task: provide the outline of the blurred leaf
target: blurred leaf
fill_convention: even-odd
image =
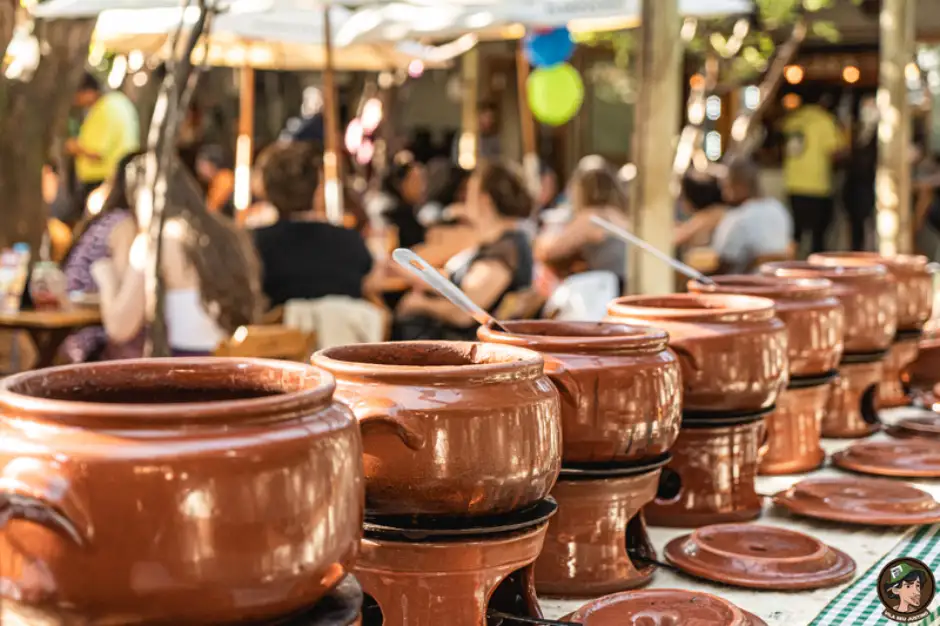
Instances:
[[[826,8],[830,8],[833,4],[832,0],[803,0],[803,6],[807,11],[812,12],[818,11]]]
[[[776,48],[775,43],[770,35],[762,32],[758,37],[758,44],[759,50],[763,56],[768,57],[773,54]]]
[[[829,21],[818,21],[812,23],[811,28],[812,33],[816,36],[824,39],[829,42],[838,42],[840,39],[840,32],[833,22]]]
[[[724,55],[727,48],[727,40],[722,34],[717,32],[713,32],[709,37],[709,42],[716,52],[720,54]]]

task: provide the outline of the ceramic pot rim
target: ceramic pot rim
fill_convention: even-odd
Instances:
[[[713,285],[693,280],[687,281],[687,287],[692,293],[719,294],[735,294],[756,296],[774,299],[819,299],[828,297],[832,294],[833,282],[825,278],[766,276],[743,274],[730,274],[710,277],[717,283]]]
[[[811,255],[808,260],[812,263],[829,266],[844,265],[849,267],[875,265],[883,265],[893,272],[906,273],[927,273],[928,258],[924,255],[914,254],[899,254],[889,257],[883,256],[875,252],[850,252],[837,252],[815,253]]]
[[[343,378],[375,379],[400,381],[427,386],[440,382],[519,379],[533,379],[544,375],[544,359],[539,353],[522,347],[476,342],[448,341],[410,341],[357,344],[327,348],[316,352],[312,357],[312,364]],[[366,355],[371,351],[384,351],[387,360],[391,361],[394,351],[408,350],[421,351],[438,350],[459,358],[467,359],[471,363],[448,365],[411,365],[370,362],[351,358],[358,353]]]
[[[330,373],[303,363],[263,359],[243,358],[196,357],[138,359],[131,362],[118,360],[104,362],[61,366],[20,373],[0,381],[0,410],[7,415],[63,423],[87,424],[99,421],[131,428],[160,424],[206,422],[220,425],[259,418],[290,417],[327,406],[332,400],[336,382]],[[194,370],[211,377],[208,383],[202,377],[199,388],[231,389],[234,380],[244,390],[283,391],[274,395],[255,398],[202,402],[156,403],[143,404],[91,402],[46,398],[22,392],[23,387],[44,378],[43,387],[57,389],[64,385],[74,388],[76,380],[87,380],[93,388],[101,388],[111,382],[118,389],[148,388],[141,382],[148,382],[153,388],[167,388],[176,374],[180,387],[185,388],[186,373]],[[252,384],[251,372],[273,371],[281,374],[270,381],[259,380]],[[296,382],[288,382],[288,375],[296,375]],[[130,368],[134,373],[133,377],[127,374]]]
[[[775,311],[775,303],[771,299],[745,295],[729,294],[685,294],[627,296],[615,299],[608,304],[608,314],[613,318],[632,318],[655,321],[734,323],[747,320],[754,321],[773,318]]]
[[[522,321],[502,322],[503,326],[511,332],[504,332],[489,326],[481,326],[478,331],[478,336],[481,341],[527,348],[542,352],[576,351],[581,352],[638,352],[657,353],[667,349],[669,335],[663,330],[610,322],[589,322],[542,320]],[[569,334],[561,334],[558,329],[569,329]],[[536,332],[544,329],[544,334]],[[591,334],[592,329],[598,334]]]
[[[861,280],[888,276],[888,269],[884,264],[826,265],[801,261],[783,261],[763,264],[759,270],[761,275],[791,278],[826,278],[833,282],[841,280]]]
[[[678,596],[683,599],[690,596],[715,606],[721,606],[729,612],[732,620],[739,617],[747,619],[745,612],[739,607],[725,599],[709,593],[680,589],[642,589],[616,593],[601,597],[586,604],[575,611],[568,617],[569,621],[584,624],[593,610],[612,605],[619,605],[621,600],[629,600],[633,599],[641,602],[646,598],[652,597],[671,598]],[[624,617],[628,616],[624,612]]]

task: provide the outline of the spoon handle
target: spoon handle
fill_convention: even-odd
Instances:
[[[441,274],[420,256],[409,249],[399,248],[392,253],[392,257],[398,264],[423,281],[445,298],[463,310],[481,325],[487,325],[496,324],[496,320],[488,313],[475,303],[453,283]]]
[[[596,225],[606,230],[610,233],[628,243],[637,246],[661,261],[669,265],[674,269],[688,277],[708,285],[716,285],[713,280],[689,266],[669,256],[648,243],[629,232],[598,216],[592,216],[591,221]]]

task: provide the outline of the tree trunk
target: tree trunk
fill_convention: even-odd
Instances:
[[[44,50],[40,64],[29,81],[17,81],[0,77],[0,157],[0,195],[4,207],[0,215],[0,248],[20,241],[28,243],[34,252],[38,250],[46,224],[47,212],[41,193],[42,168],[48,158],[53,141],[63,129],[72,97],[80,82],[95,20],[54,20],[47,22],[37,22],[35,32]],[[0,37],[7,37],[8,20],[6,0],[0,0]],[[0,42],[4,46],[10,42],[8,38]]]

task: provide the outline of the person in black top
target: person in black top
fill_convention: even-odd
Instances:
[[[390,199],[390,208],[383,212],[387,221],[398,229],[399,247],[410,248],[425,241],[425,227],[421,225],[417,217],[417,212],[424,200],[427,184],[424,166],[406,154],[406,156],[399,155],[382,180],[382,191]]]
[[[279,218],[275,224],[254,231],[255,243],[263,265],[263,289],[272,308],[292,299],[313,299],[334,295],[362,298],[364,281],[372,269],[372,257],[361,235],[354,230],[332,225],[314,211],[314,197],[319,184],[319,164],[311,148],[303,143],[278,143],[267,148],[258,159],[266,198],[277,210]]]
[[[491,312],[495,312],[507,294],[531,287],[534,271],[534,262],[529,237],[521,227],[523,221],[531,215],[533,202],[520,173],[504,164],[484,162],[477,169],[468,182],[465,216],[472,223],[478,235],[479,247],[459,253],[449,277],[458,286],[480,307]],[[475,338],[476,324],[473,319],[448,301],[427,291],[416,289],[405,296],[398,306],[394,337],[402,340],[431,339],[471,340]]]

